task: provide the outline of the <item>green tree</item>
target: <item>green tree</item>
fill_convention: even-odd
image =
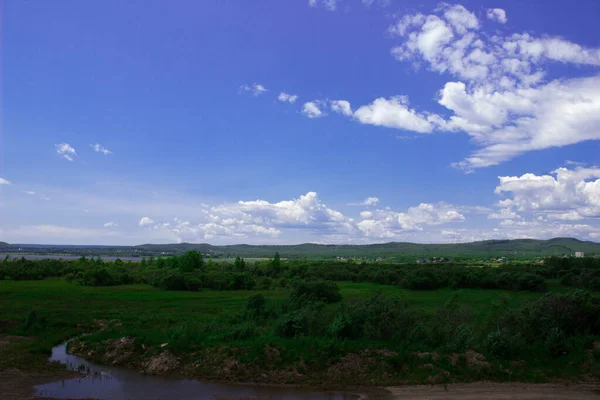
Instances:
[[[200,252],[196,251],[190,251],[179,257],[179,269],[183,272],[191,272],[197,270],[204,270],[204,261],[203,256]]]
[[[271,268],[275,274],[278,274],[281,270],[281,260],[280,255],[277,251],[271,261]]]
[[[245,263],[244,259],[238,256],[235,260],[234,262],[235,268],[237,271],[242,272],[245,270]]]

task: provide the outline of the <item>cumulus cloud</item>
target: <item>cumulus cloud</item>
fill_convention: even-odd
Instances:
[[[593,76],[545,81],[547,64],[554,62],[600,66],[600,48],[588,48],[561,38],[549,36],[537,37],[527,33],[506,35],[482,33],[479,21],[475,14],[460,5],[443,5],[430,15],[420,13],[405,15],[389,28],[391,34],[401,39],[401,43],[390,51],[398,61],[427,64],[430,70],[443,74],[449,74],[459,80],[446,82],[439,94],[438,103],[453,112],[447,120],[435,115],[413,112],[410,119],[413,123],[407,124],[399,115],[406,114],[405,108],[394,104],[384,121],[402,121],[378,124],[420,132],[430,132],[434,130],[464,131],[473,137],[475,143],[482,148],[454,166],[467,170],[495,165],[525,152],[600,139],[600,76]],[[506,17],[502,9],[492,9],[487,14],[499,22],[504,22]],[[382,106],[390,107],[379,99]]]
[[[240,91],[246,92],[250,92],[253,96],[258,96],[268,91],[262,84],[255,83],[251,85],[244,85],[240,86]]]
[[[368,219],[372,217],[373,216],[373,212],[369,211],[363,211],[360,213],[360,217],[364,219]]]
[[[278,100],[282,102],[284,102],[295,103],[295,102],[298,98],[298,96],[296,95],[290,94],[283,92],[281,92],[278,97]]]
[[[351,106],[349,102],[345,100],[333,100],[335,101],[331,101],[331,110],[337,113],[341,114],[345,116],[351,116],[353,113]]]
[[[68,144],[66,143],[60,143],[62,144],[57,144],[55,145],[56,153],[61,157],[69,161],[73,161],[73,157],[71,156],[76,156],[76,152],[75,149]]]
[[[392,128],[414,131],[421,133],[428,133],[433,132],[435,117],[428,118],[427,116],[423,115],[408,107],[408,100],[406,96],[398,96],[389,99],[381,98],[376,99],[370,104],[359,107],[354,113],[354,118],[363,124],[367,124]]]
[[[586,218],[600,217],[600,168],[580,168],[572,169],[560,168],[547,175],[539,175],[528,173],[518,176],[502,176],[498,178],[500,182],[494,191],[498,194],[507,196],[497,204],[505,209],[505,213],[510,213],[514,210],[521,212],[532,212],[546,215],[549,220],[580,220]]]
[[[307,102],[303,105],[301,113],[307,117],[310,118],[317,118],[321,117],[325,115],[321,109],[319,107],[319,101],[314,101],[310,102]]]
[[[175,235],[178,240],[202,240],[231,238],[236,239],[242,239],[252,236],[278,237],[281,233],[281,229],[289,229],[293,230],[306,229],[318,232],[323,235],[342,233],[348,234],[356,230],[353,224],[353,219],[346,217],[341,213],[326,206],[319,198],[316,192],[309,192],[296,199],[288,200],[272,203],[265,200],[240,201],[236,203],[217,205],[204,210],[204,217],[196,221],[183,221],[176,218],[172,221],[147,223],[152,229],[168,231]]]
[[[11,182],[3,178],[0,178],[0,185],[11,185]]]
[[[103,225],[105,228],[113,228],[118,227],[118,223],[114,222],[115,221],[111,221],[106,223]]]
[[[142,217],[139,222],[138,225],[141,226],[148,226],[154,224],[155,222],[154,220],[148,217]]]
[[[378,210],[374,211],[369,219],[364,219],[357,224],[357,228],[367,237],[380,238],[393,238],[397,237],[404,231],[422,231],[426,225],[435,225],[466,220],[464,215],[460,213],[456,207],[445,203],[432,204],[422,203],[418,206],[408,208],[406,212],[399,212],[391,210]]]
[[[488,19],[504,24],[507,22],[507,19],[505,10],[498,8],[492,8],[487,10],[487,14],[486,14]]]
[[[96,152],[103,153],[101,154],[108,155],[113,153],[107,149],[99,144],[97,143],[95,144],[90,144],[90,147]]]

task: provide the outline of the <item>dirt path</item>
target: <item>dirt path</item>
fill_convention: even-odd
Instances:
[[[546,399],[577,400],[600,399],[600,384],[583,384],[573,385],[543,384],[507,383],[477,382],[479,383],[424,386],[387,387],[393,400],[407,399],[426,400],[451,400],[455,399],[466,400],[498,400],[502,399],[541,400]]]

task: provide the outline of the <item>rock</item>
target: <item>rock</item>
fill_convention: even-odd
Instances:
[[[159,346],[162,348],[163,348],[167,346],[168,344],[169,343],[164,343]]]
[[[109,340],[102,341],[102,343],[105,347],[105,351],[102,358],[104,363],[115,365],[123,365],[132,362],[135,354],[135,338],[131,337],[123,337],[119,339]]]
[[[382,356],[387,357],[394,357],[398,355],[398,353],[390,350],[388,349],[381,349],[377,350],[373,350],[372,353]]]
[[[269,362],[273,362],[277,361],[280,357],[280,352],[276,347],[272,347],[268,345],[264,345],[264,352],[266,357]]]
[[[165,350],[157,356],[151,358],[147,361],[143,363],[143,372],[154,375],[160,375],[169,373],[173,371],[179,367],[180,363],[179,359],[167,350]]]
[[[414,355],[418,357],[419,359],[430,358],[435,361],[437,361],[439,358],[439,354],[434,352],[413,352],[412,355]]]
[[[484,355],[476,352],[473,350],[468,350],[465,354],[466,362],[467,366],[471,367],[475,369],[480,370],[484,368],[489,368],[490,364]]]

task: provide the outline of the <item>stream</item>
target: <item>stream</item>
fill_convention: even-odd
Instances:
[[[349,393],[332,392],[311,388],[284,386],[270,386],[235,384],[202,382],[198,380],[167,377],[147,376],[133,370],[117,367],[98,365],[90,362],[80,357],[66,353],[66,342],[53,348],[50,361],[57,361],[66,365],[69,370],[81,371],[83,376],[75,378],[36,386],[35,396],[49,398],[115,400],[164,400],[168,399],[189,400],[212,399],[218,400],[235,399],[270,399],[277,400],[292,399],[315,400],[355,400],[362,396]]]

